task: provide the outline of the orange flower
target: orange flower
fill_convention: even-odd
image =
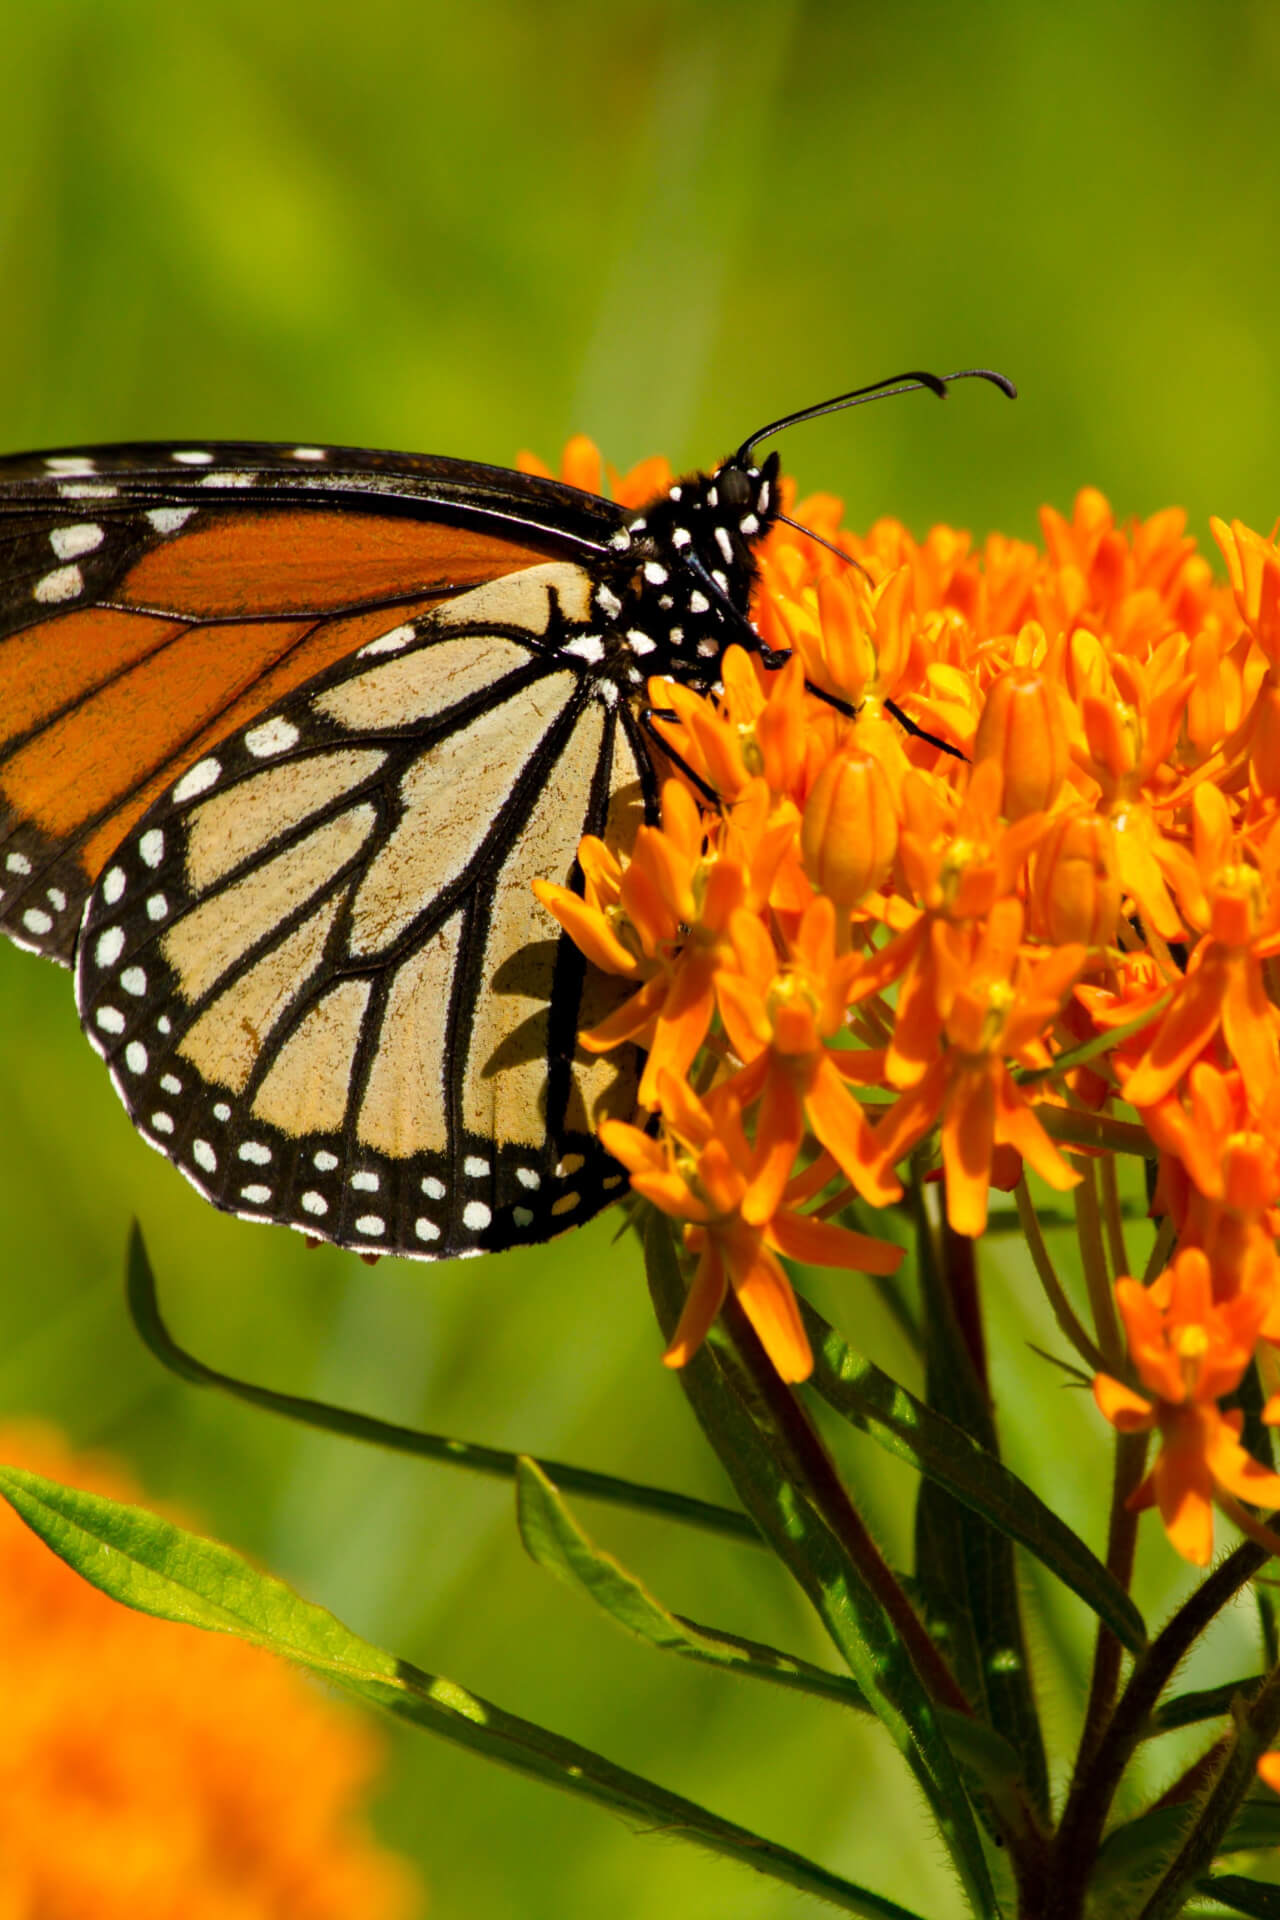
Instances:
[[[131,1612],[82,1581],[0,1502],[0,1912],[7,1916],[92,1916],[92,1920],[141,1920],[141,1916],[180,1915],[186,1920],[352,1920],[406,1920],[421,1910],[421,1895],[407,1866],[374,1843],[363,1811],[382,1750],[371,1725],[338,1706],[284,1663],[245,1642]],[[138,1496],[119,1466],[72,1455],[53,1430],[9,1427],[0,1434],[0,1457],[66,1483],[133,1502]]]
[[[749,1223],[741,1210],[754,1172],[754,1155],[743,1130],[741,1108],[731,1087],[722,1085],[703,1103],[674,1075],[663,1072],[658,1083],[664,1118],[663,1138],[656,1140],[624,1122],[606,1121],[600,1129],[604,1146],[630,1171],[632,1188],[683,1224],[684,1246],[698,1258],[686,1305],[663,1359],[668,1366],[681,1367],[698,1351],[731,1285],[780,1376],[789,1382],[805,1379],[812,1369],[812,1355],[790,1284],[777,1255],[812,1264],[882,1274],[896,1272],[903,1249],[804,1214],[787,1205],[785,1191],[771,1215]]]
[[[744,911],[733,914],[729,928],[740,971],[724,970],[717,983],[727,1036],[744,1068],[734,1083],[740,1098],[759,1099],[755,1170],[743,1203],[744,1217],[760,1223],[774,1212],[800,1153],[806,1124],[855,1188],[872,1204],[884,1205],[901,1196],[901,1185],[881,1163],[878,1147],[861,1108],[846,1087],[844,1069],[858,1073],[864,1056],[823,1044],[842,1027],[848,986],[863,963],[861,955],[836,956],[836,914],[830,900],[818,897],[806,911],[788,961],[780,966],[773,943],[758,919]]]
[[[949,1225],[957,1232],[974,1237],[985,1231],[994,1152],[1001,1146],[1015,1148],[1051,1186],[1065,1191],[1080,1177],[1054,1146],[1007,1067],[1010,1058],[1045,1065],[1042,1039],[1086,957],[1083,947],[1068,947],[1031,962],[1020,956],[1023,910],[1015,899],[997,902],[979,936],[956,942],[948,954],[947,1011],[941,1023],[947,1044],[914,1086],[901,1096],[874,1130],[886,1166],[895,1164],[940,1120]]]
[[[1261,1467],[1239,1443],[1243,1414],[1222,1413],[1216,1402],[1236,1387],[1253,1356],[1262,1322],[1270,1306],[1270,1287],[1247,1284],[1225,1299],[1215,1300],[1209,1260],[1201,1249],[1181,1250],[1173,1264],[1148,1289],[1126,1276],[1116,1283],[1115,1293],[1135,1368],[1151,1399],[1104,1373],[1094,1379],[1094,1396],[1101,1413],[1122,1432],[1159,1428],[1163,1445],[1154,1466],[1128,1503],[1135,1511],[1157,1503],[1171,1544],[1192,1563],[1206,1566],[1212,1554],[1212,1502],[1225,1494],[1257,1504],[1280,1505],[1280,1476]]]
[[[1280,1081],[1280,1016],[1269,995],[1263,964],[1280,950],[1280,829],[1269,836],[1255,867],[1234,844],[1229,808],[1219,789],[1203,784],[1193,793],[1195,876],[1188,875],[1183,892],[1190,918],[1207,930],[1146,1053],[1124,1083],[1125,1098],[1144,1108],[1164,1097],[1220,1030],[1231,1060],[1239,1067],[1254,1107],[1260,1107]]]
[[[641,1091],[671,1114],[704,1085],[734,1178],[697,1295],[704,1310],[764,1223],[821,1196],[839,1176],[877,1206],[899,1193],[894,1165],[937,1127],[951,1227],[974,1236],[986,1226],[989,1188],[1017,1183],[1024,1160],[1061,1191],[1078,1177],[1047,1131],[1036,1102],[1074,1102],[1104,1153],[1120,1097],[1137,1106],[1159,1160],[1156,1205],[1176,1232],[1176,1253],[1207,1259],[1218,1307],[1248,1298],[1277,1390],[1268,1409],[1280,1421],[1280,987],[1280,544],[1215,522],[1232,583],[1217,586],[1178,509],[1123,525],[1097,490],[1081,490],[1069,517],[1044,510],[1045,549],[939,525],[920,541],[888,517],[860,537],[842,528],[840,501],[818,494],[799,504],[784,479],[783,505],[820,539],[780,521],[763,544],[751,611],[763,649],[730,648],[711,696],[658,680],[649,689],[675,767],[659,828],[642,829],[630,859],[583,845],[584,897],[538,888],[590,959],[636,984],[628,1005],[583,1039],[596,1050],[627,1038],[651,1050]],[[1214,1462],[1221,1489],[1241,1474],[1232,1426],[1202,1394],[1181,1401],[1165,1454]],[[854,1089],[893,1094],[872,1128]],[[577,445],[570,465],[586,481],[601,470],[593,448]],[[887,709],[892,699],[936,738],[907,733]],[[653,1170],[676,1150],[666,1136],[643,1149]]]

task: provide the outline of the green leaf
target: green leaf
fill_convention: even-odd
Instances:
[[[1043,1817],[1049,1808],[1048,1766],[1030,1678],[1012,1540],[1005,1531],[975,1517],[950,1489],[926,1477],[920,1482],[916,1511],[916,1575],[928,1597],[929,1615],[944,1628],[957,1675],[983,1720],[1008,1740],[1019,1755],[1030,1795]],[[994,1417],[962,1333],[939,1261],[949,1253],[955,1262],[977,1260],[972,1243],[943,1232],[941,1248],[934,1239],[917,1180],[913,1184],[917,1258],[926,1341],[926,1391],[929,1407],[961,1428],[993,1459],[999,1456]]]
[[[850,1679],[764,1645],[701,1625],[668,1610],[616,1559],[596,1546],[573,1518],[554,1484],[536,1461],[522,1457],[517,1470],[517,1518],[525,1548],[537,1563],[586,1595],[629,1633],[662,1650],[831,1699],[862,1712],[871,1712],[865,1698]]]
[[[1168,1863],[1183,1839],[1195,1809],[1185,1804],[1158,1806],[1111,1831],[1100,1850],[1091,1892],[1099,1896],[1122,1883],[1146,1880],[1154,1869]],[[1280,1798],[1245,1800],[1219,1849],[1219,1855],[1272,1847],[1280,1843]]]
[[[1280,1920],[1280,1885],[1255,1881],[1238,1875],[1214,1875],[1202,1878],[1197,1884],[1198,1890],[1209,1895],[1233,1912],[1252,1917],[1252,1920]]]
[[[145,1344],[160,1363],[191,1385],[215,1388],[233,1397],[305,1425],[390,1450],[503,1479],[515,1479],[517,1454],[452,1437],[429,1434],[333,1405],[246,1382],[212,1368],[179,1346],[172,1338],[160,1313],[155,1278],[140,1229],[136,1221],[131,1228],[126,1265],[126,1295],[134,1326]],[[746,1514],[676,1492],[635,1483],[561,1462],[546,1462],[557,1483],[583,1496],[674,1520],[756,1546],[763,1544],[758,1530]]]
[[[615,1557],[597,1547],[577,1523],[554,1485],[536,1461],[522,1457],[517,1476],[517,1512],[522,1539],[533,1560],[582,1593],[629,1632],[654,1647],[753,1678],[788,1686],[868,1714],[873,1710],[850,1679],[763,1644],[701,1624],[667,1610]],[[938,1707],[937,1714],[953,1752],[995,1793],[1002,1794],[1021,1777],[1020,1757],[1005,1738],[966,1716]]]
[[[1259,1673],[1245,1676],[1209,1689],[1188,1691],[1173,1697],[1161,1705],[1151,1714],[1142,1738],[1151,1738],[1182,1727],[1225,1716],[1236,1698],[1242,1696],[1247,1700],[1261,1685],[1266,1675]]]
[[[252,1567],[231,1549],[193,1534],[147,1511],[59,1485],[28,1471],[0,1466],[0,1491],[37,1535],[96,1588],[141,1612],[211,1631],[226,1632],[283,1656],[368,1702],[504,1765],[636,1820],[642,1828],[698,1844],[868,1920],[919,1920],[919,1916],[622,1768],[590,1750],[503,1711],[448,1679],[430,1675],[359,1638],[326,1610],[304,1600],[281,1581]]]
[[[811,1306],[801,1301],[801,1309],[816,1358],[811,1385],[833,1409],[876,1442],[952,1493],[962,1504],[1023,1545],[1094,1610],[1130,1652],[1139,1653],[1146,1644],[1145,1622],[1128,1594],[1082,1540],[1018,1477],[953,1423],[934,1412],[853,1349]]]
[[[906,1759],[925,1794],[976,1916],[998,1916],[999,1910],[971,1807],[935,1708],[891,1618],[845,1550],[802,1490],[804,1478],[793,1460],[791,1442],[754,1386],[723,1328],[723,1316],[698,1353],[678,1373],[693,1410],[746,1507],[815,1608],[867,1700]],[[685,1300],[685,1285],[667,1219],[651,1207],[645,1222],[644,1239],[647,1272],[660,1324],[669,1338]]]

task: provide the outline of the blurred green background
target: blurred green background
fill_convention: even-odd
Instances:
[[[1203,540],[1211,510],[1269,528],[1276,513],[1280,9],[1264,1],[896,6],[752,0],[598,8],[579,0],[214,1],[178,8],[151,0],[0,0],[0,449],[152,437],[282,438],[405,447],[507,462],[525,445],[553,459],[571,430],[589,431],[620,466],[653,451],[702,465],[776,413],[907,366],[997,365],[1022,386],[1017,406],[970,386],[941,406],[919,396],[804,428],[784,445],[802,485],[842,491],[853,526],[883,513],[1032,536],[1037,505],[1096,483],[1126,515],[1180,502]],[[606,1218],[550,1249],[445,1268],[359,1261],[218,1217],[137,1140],[78,1030],[66,976],[8,948],[0,956],[0,1412],[42,1415],[131,1459],[154,1495],[176,1499],[374,1639],[941,1920],[960,1906],[905,1773],[877,1735],[827,1709],[672,1663],[628,1642],[525,1561],[505,1488],[306,1435],[174,1383],[147,1358],[128,1327],[119,1289],[127,1221],[142,1218],[175,1330],[215,1365],[433,1428],[723,1496],[659,1350],[635,1253]],[[440,1920],[792,1916],[808,1902],[394,1728],[381,1831],[420,1863]],[[987,1265],[999,1412],[1014,1465],[1099,1547],[1108,1449],[1093,1409],[1025,1351],[1028,1336],[1055,1344],[1008,1241],[992,1241]],[[815,1627],[761,1556],[594,1509],[587,1522],[679,1610],[825,1658]],[[1087,1642],[1079,1608],[1026,1570],[1050,1734],[1064,1748],[1077,1723]],[[909,1479],[868,1448],[847,1448],[871,1520],[893,1559],[909,1561]],[[857,1346],[910,1383],[912,1360],[854,1276],[821,1297]],[[1140,1599],[1158,1612],[1186,1584],[1162,1541],[1145,1540]],[[1194,1676],[1223,1679],[1249,1661],[1248,1615],[1226,1622]],[[1146,1777],[1172,1778],[1178,1757],[1165,1742]]]

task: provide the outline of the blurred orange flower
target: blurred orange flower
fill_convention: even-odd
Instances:
[[[423,1910],[422,1892],[409,1866],[376,1844],[364,1808],[380,1762],[380,1743],[369,1724],[331,1702],[294,1670],[259,1648],[131,1611],[95,1590],[62,1562],[0,1501],[0,1916],[7,1920],[134,1920],[169,1915],[196,1920],[410,1920]],[[0,1458],[70,1484],[133,1502],[137,1492],[118,1465],[72,1454],[51,1428],[0,1428]]]

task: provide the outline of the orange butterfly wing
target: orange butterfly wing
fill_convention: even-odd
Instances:
[[[608,503],[520,475],[521,499],[512,507],[509,475],[467,464],[333,450],[249,447],[218,449],[126,449],[0,463],[0,931],[50,957],[69,963],[86,894],[119,841],[154,799],[217,741],[376,635],[473,586],[545,560],[599,550],[618,517]]]

